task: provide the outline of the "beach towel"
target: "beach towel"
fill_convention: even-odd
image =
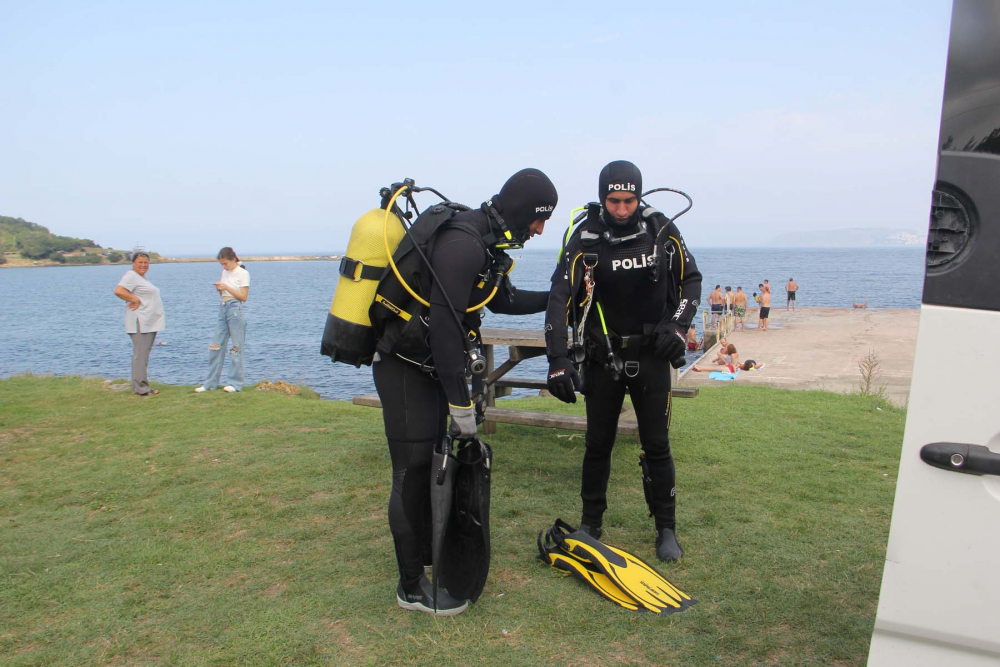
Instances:
[[[737,370],[733,373],[721,371],[712,371],[709,376],[710,379],[722,381],[728,381],[735,380],[741,372],[740,370]]]

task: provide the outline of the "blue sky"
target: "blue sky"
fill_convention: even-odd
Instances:
[[[409,176],[471,206],[494,194],[512,172],[530,165],[546,171],[559,189],[560,202],[545,234],[528,247],[555,247],[572,208],[596,198],[597,173],[609,160],[630,159],[641,168],[645,187],[670,186],[689,192],[696,204],[679,225],[691,246],[765,245],[780,232],[856,227],[925,228],[934,173],[951,4],[942,0],[867,2],[436,3],[423,11],[417,3],[356,3],[344,9],[332,3],[31,3],[0,1],[0,213],[39,222],[56,233],[93,238],[104,246],[129,247],[135,242],[172,255],[208,255],[227,244],[246,254],[310,253],[344,249],[354,219],[377,203],[379,187]],[[676,201],[660,194],[650,202],[669,212]]]

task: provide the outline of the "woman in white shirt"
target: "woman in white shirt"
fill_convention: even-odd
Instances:
[[[115,295],[127,302],[125,312],[125,329],[132,340],[133,348],[131,375],[133,393],[142,396],[159,394],[158,390],[151,388],[148,382],[147,371],[149,356],[157,333],[165,328],[165,316],[159,289],[145,278],[149,265],[149,255],[142,251],[133,253],[132,262],[132,269],[125,274],[114,290]]]
[[[200,393],[218,388],[221,383],[225,392],[232,393],[241,391],[244,385],[245,369],[245,343],[247,323],[245,309],[250,283],[249,273],[240,263],[239,259],[232,247],[224,247],[219,251],[217,258],[223,268],[222,277],[214,285],[221,298],[218,320],[213,340],[209,347],[209,371],[207,380],[194,391]],[[231,337],[233,343],[229,348],[230,364],[227,383],[221,382],[226,347]]]

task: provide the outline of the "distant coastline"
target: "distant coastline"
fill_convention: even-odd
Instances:
[[[785,233],[771,238],[771,246],[782,248],[792,247],[801,248],[825,248],[848,247],[857,248],[926,247],[927,235],[925,230],[893,228],[848,228],[843,229],[798,231]]]
[[[129,266],[130,262],[126,261],[116,262],[102,262],[98,264],[65,264],[49,259],[41,259],[35,260],[23,258],[10,253],[7,258],[7,262],[0,265],[0,269],[7,268],[32,268],[111,265]],[[343,257],[339,253],[330,255],[300,255],[248,256],[241,257],[241,261],[250,262],[293,261],[338,261]],[[161,256],[150,262],[154,264],[216,262],[216,257],[167,257]]]
[[[246,262],[289,261],[338,261],[342,258],[342,254],[332,254],[330,255],[259,255],[241,256],[240,260]],[[180,263],[203,262],[217,262],[216,257],[161,257],[160,263]]]

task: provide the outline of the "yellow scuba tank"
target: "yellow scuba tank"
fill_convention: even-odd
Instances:
[[[374,208],[364,214],[354,223],[345,255],[341,260],[337,285],[322,340],[321,354],[331,357],[332,361],[347,363],[358,367],[371,364],[376,348],[376,342],[369,314],[378,284],[388,263],[387,248],[393,253],[406,232],[396,211],[387,212],[386,208]]]

